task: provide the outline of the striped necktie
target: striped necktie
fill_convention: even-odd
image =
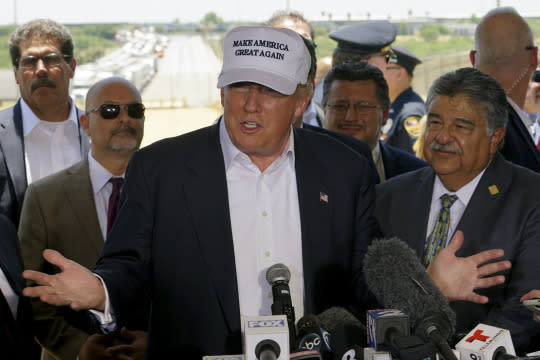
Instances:
[[[440,197],[442,205],[433,230],[426,240],[425,245],[423,261],[424,265],[427,267],[439,252],[443,248],[446,246],[450,221],[450,208],[457,199],[457,195],[451,195],[445,194]]]

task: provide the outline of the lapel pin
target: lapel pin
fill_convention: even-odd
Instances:
[[[491,195],[495,195],[499,193],[499,190],[497,186],[496,185],[492,185],[488,187],[489,191]]]
[[[320,192],[320,200],[321,202],[328,203],[328,195],[326,193],[322,192]]]

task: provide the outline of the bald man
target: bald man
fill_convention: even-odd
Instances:
[[[86,102],[86,113],[80,117],[81,126],[91,139],[91,152],[80,162],[67,169],[35,182],[29,186],[23,205],[19,233],[25,268],[53,273],[59,270],[49,266],[40,255],[45,248],[56,249],[88,268],[93,268],[112,224],[118,196],[129,159],[139,147],[143,136],[144,108],[139,91],[129,81],[113,76],[96,83],[88,92]],[[66,308],[55,308],[34,299],[36,337],[43,348],[45,359],[85,359],[107,359],[111,352],[124,351],[135,358],[143,358],[146,334],[139,331],[130,331],[126,329],[116,338],[92,334],[91,327],[80,314]],[[140,314],[143,319],[134,319],[132,328],[146,328],[144,314]],[[114,341],[129,345],[105,350]],[[128,344],[132,342],[139,344],[139,349]]]
[[[529,82],[532,73],[537,67],[538,61],[537,57],[538,49],[535,44],[532,31],[525,19],[518,14],[516,10],[510,7],[501,7],[489,11],[482,19],[475,30],[475,48],[470,53],[470,59],[473,66],[481,71],[490,75],[500,82],[507,95],[509,116],[504,143],[501,152],[507,160],[540,173],[540,154],[534,141],[534,124],[524,111],[525,101]]]

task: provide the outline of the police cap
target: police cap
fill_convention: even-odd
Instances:
[[[397,33],[395,26],[386,20],[372,21],[343,27],[336,30],[329,34],[330,38],[338,42],[337,49],[347,52],[359,54],[371,54],[379,52],[391,52],[389,45],[394,41]]]
[[[396,63],[406,69],[411,76],[414,70],[414,68],[419,64],[423,62],[408,50],[404,48],[397,46],[392,46],[392,49],[396,56]]]

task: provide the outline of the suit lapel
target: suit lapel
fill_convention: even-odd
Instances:
[[[21,106],[20,101],[12,108],[13,112],[13,117],[7,116],[0,120],[0,146],[2,149],[6,163],[16,195],[19,208],[22,206],[23,197],[27,186],[27,182],[24,155],[23,130]]]
[[[310,151],[310,146],[305,146],[305,133],[294,127],[295,167],[301,226],[302,254],[306,300],[306,311],[313,311],[314,299],[310,299],[310,295],[315,293],[314,289],[309,289],[310,284],[315,284],[314,277],[318,274],[313,270],[318,268],[321,261],[318,257],[325,257],[332,250],[327,248],[333,244],[329,241],[320,241],[320,239],[332,239],[331,229],[332,207],[338,205],[333,202],[334,197],[328,185],[325,175],[331,173],[317,161],[318,156]]]
[[[88,158],[86,156],[82,161],[67,170],[68,177],[64,183],[64,193],[72,209],[73,214],[88,236],[88,240],[92,245],[96,252],[96,258],[101,251],[104,241],[97,216],[93,191],[90,179]]]
[[[228,195],[224,161],[219,139],[219,128],[220,120],[210,128],[207,143],[201,145],[200,151],[195,151],[192,158],[187,161],[187,170],[185,174],[185,197],[190,211],[207,269],[214,285],[219,303],[230,329],[240,329],[240,314],[233,241],[230,219]]]
[[[433,189],[435,175],[431,167],[426,167],[419,172],[419,184],[412,189],[407,189],[413,194],[410,198],[409,204],[405,204],[408,209],[407,213],[408,220],[407,227],[411,230],[407,231],[411,239],[407,239],[413,249],[420,258],[423,256],[425,241],[427,237],[427,229]]]
[[[508,190],[511,179],[511,173],[506,169],[507,165],[503,157],[500,153],[496,152],[491,162],[488,166],[478,184],[459,222],[457,229],[464,232],[465,238],[467,240],[468,229],[474,229],[478,227],[478,224],[490,224],[485,220],[490,212],[485,210],[494,208],[493,204]],[[463,246],[457,253],[457,255],[469,253],[468,246],[471,242],[465,241]]]

